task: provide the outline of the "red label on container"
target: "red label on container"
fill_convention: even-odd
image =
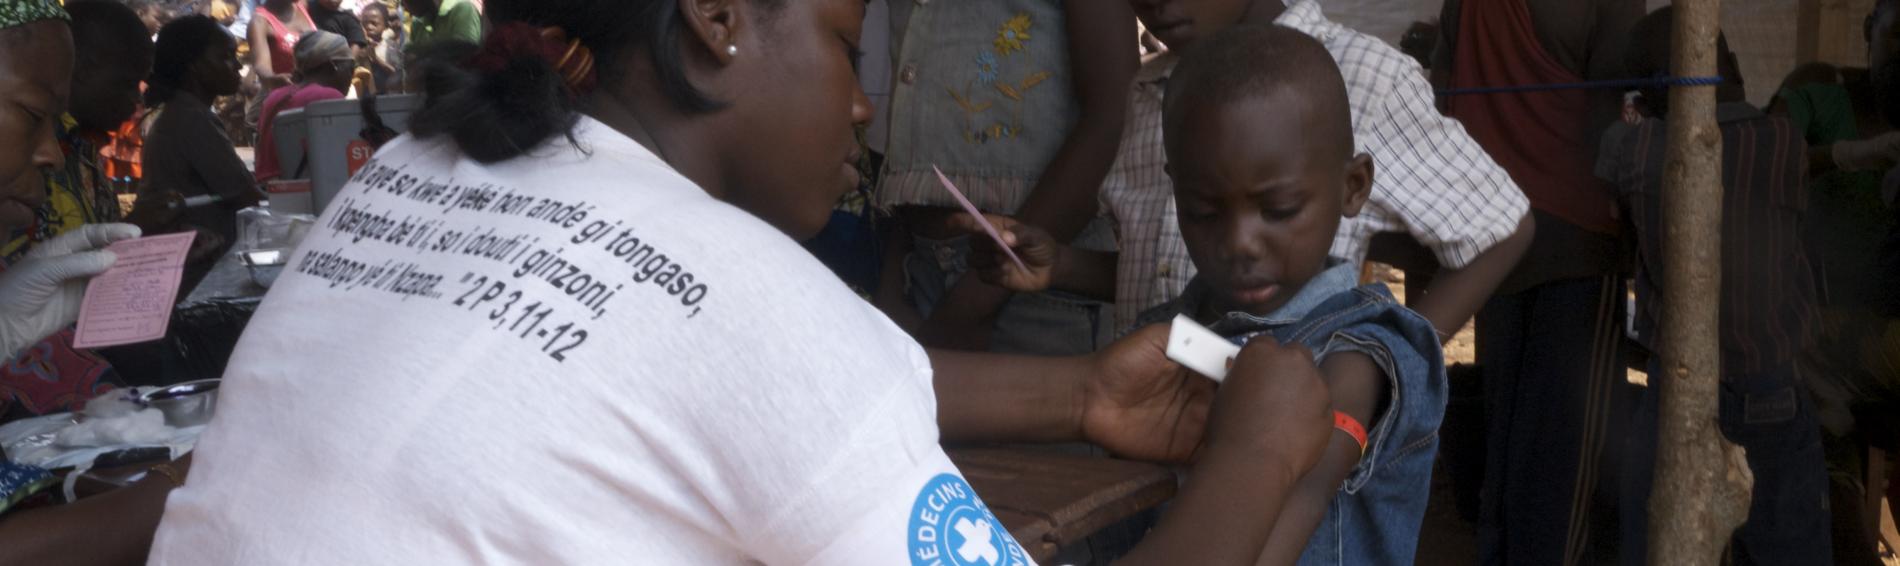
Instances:
[[[375,151],[367,141],[360,139],[352,139],[346,147],[347,165],[347,177],[353,177],[361,167],[367,163]]]

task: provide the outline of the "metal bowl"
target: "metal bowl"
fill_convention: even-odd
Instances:
[[[270,288],[283,269],[282,265],[276,266],[251,266],[249,269],[253,282],[266,289]]]
[[[210,420],[215,410],[218,388],[221,382],[219,378],[185,382],[160,388],[146,393],[140,396],[140,402],[163,413],[167,425],[180,428],[205,424]]]
[[[241,261],[249,271],[253,282],[268,290],[280,274],[288,259],[289,254],[287,250],[268,249],[241,252],[239,256]]]

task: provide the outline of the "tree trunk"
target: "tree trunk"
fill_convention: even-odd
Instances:
[[[1654,565],[1717,565],[1732,534],[1747,518],[1752,479],[1741,448],[1727,441],[1718,429],[1719,351],[1718,337],[1721,254],[1722,140],[1715,118],[1715,86],[1671,87],[1665,188],[1662,195],[1665,281],[1661,337],[1662,373],[1650,378],[1661,394],[1657,464],[1650,508],[1648,559]],[[1718,27],[1719,0],[1675,0],[1672,71],[1674,76],[1710,76],[1716,74],[1715,39]]]

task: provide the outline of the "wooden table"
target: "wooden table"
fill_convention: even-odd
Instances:
[[[1080,541],[1103,528],[1167,501],[1175,494],[1177,486],[1173,472],[1158,465],[1099,457],[1057,453],[1035,448],[972,448],[948,450],[949,456],[982,499],[1038,563],[1053,558],[1058,550]]]

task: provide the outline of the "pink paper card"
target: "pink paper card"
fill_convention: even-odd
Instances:
[[[933,170],[939,178],[941,183],[968,214],[972,215],[983,229],[992,239],[1025,274],[1030,271],[1024,263],[1003,240],[1000,236],[1000,232],[991,224],[980,210],[976,208],[937,167],[933,165]]]
[[[77,348],[97,348],[157,340],[165,336],[184,270],[184,264],[196,232],[185,232],[115,242],[105,248],[118,256],[115,265],[89,282],[81,306],[74,344]]]

